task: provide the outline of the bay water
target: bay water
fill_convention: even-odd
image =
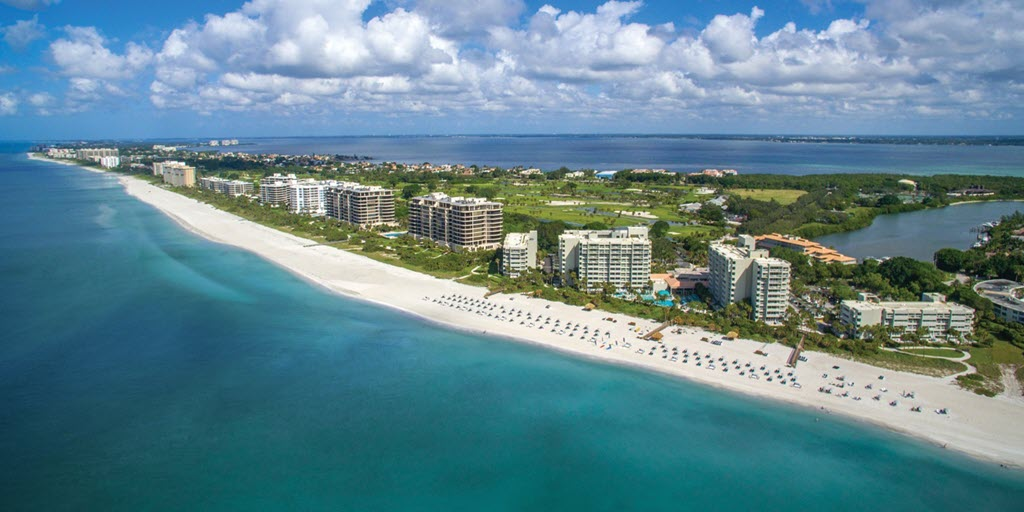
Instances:
[[[904,256],[924,261],[933,261],[934,253],[943,248],[967,250],[976,242],[979,234],[975,229],[986,223],[997,221],[1002,217],[1024,210],[1024,202],[1010,201],[993,201],[957,204],[941,208],[894,214],[882,215],[875,218],[870,226],[858,230],[819,237],[815,241],[858,259]]]
[[[0,147],[0,317],[3,327],[0,345],[0,506],[4,510],[866,510],[1019,510],[1024,498],[1024,475],[870,426],[809,410],[743,397],[680,380],[574,358],[532,346],[445,329],[395,311],[330,294],[247,252],[200,239],[151,207],[126,195],[114,177],[59,165],[27,161],[20,146]]]
[[[578,135],[523,136],[474,135],[470,136],[405,136],[289,137],[244,139],[239,146],[195,148],[231,152],[295,154],[339,154],[371,157],[375,160],[417,163],[539,167],[544,170],[553,170],[565,166],[571,169],[617,170],[635,168],[661,168],[681,172],[692,172],[707,168],[731,168],[743,173],[766,173],[799,175],[833,173],[890,173],[920,175],[948,174],[1024,176],[1024,146],[992,146],[968,144],[915,144],[788,142],[736,138],[702,139],[680,136]]]

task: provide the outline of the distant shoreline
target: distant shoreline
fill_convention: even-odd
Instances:
[[[727,373],[660,357],[662,346],[714,354],[730,365],[732,360],[771,370],[783,369],[791,348],[746,340],[729,341],[718,347],[700,340],[722,336],[687,326],[680,335],[667,331],[662,344],[639,340],[628,324],[634,321],[645,334],[657,325],[650,321],[599,311],[588,312],[574,306],[517,295],[498,294],[484,300],[486,290],[388,265],[354,253],[331,248],[241,218],[131,176],[117,175],[128,194],[156,208],[183,227],[204,238],[244,249],[334,293],[388,307],[433,323],[463,331],[532,344],[592,360],[651,371],[739,393],[807,407],[820,412],[835,413],[916,437],[984,460],[1019,467],[1024,466],[1024,429],[1017,428],[1024,418],[1024,401],[1014,397],[987,398],[956,388],[952,377],[938,378],[886,370],[823,353],[807,352],[808,360],[792,370],[804,387],[800,388],[739,376],[739,370]],[[526,322],[527,313],[585,325],[602,333],[602,347],[576,336],[551,331],[543,324],[534,327]],[[488,317],[469,308],[458,309],[440,298],[457,294],[490,305],[522,310],[511,322]],[[839,373],[860,385],[849,389],[864,399],[858,401],[816,391]],[[891,389],[882,401],[874,401],[863,386],[869,383],[879,384],[878,375],[885,375],[884,385]],[[918,398],[910,403],[897,395],[902,390],[914,390]],[[939,415],[931,411],[948,407],[951,415]],[[910,412],[910,404],[921,406],[924,412]],[[899,400],[900,407],[889,407],[887,400]],[[762,349],[770,355],[762,357],[753,353]],[[647,355],[652,346],[658,354]]]

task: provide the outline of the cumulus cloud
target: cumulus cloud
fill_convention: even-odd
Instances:
[[[6,92],[4,93],[0,93],[0,115],[4,116],[9,115],[13,115],[17,113],[19,102],[17,97],[12,93]]]
[[[526,30],[497,29],[492,32],[492,44],[514,64],[517,71],[528,77],[557,79],[571,81],[591,81],[612,80],[637,75],[642,67],[651,64],[657,59],[665,44],[664,40],[649,26],[636,23],[626,23],[625,19],[637,12],[642,6],[641,2],[625,2],[611,1],[602,5],[593,13],[563,12],[546,4],[531,17]]]
[[[389,114],[510,113],[526,116],[537,113],[582,117],[652,116],[715,119],[727,116],[928,116],[971,115],[993,118],[1020,115],[1024,97],[1024,14],[1008,0],[866,0],[863,15],[838,19],[810,28],[791,22],[772,32],[757,29],[766,12],[756,6],[748,12],[723,12],[695,30],[677,30],[673,24],[639,22],[643,2],[611,0],[589,10],[562,10],[554,3],[524,14],[523,0],[390,0],[387,10],[372,18],[366,14],[372,0],[251,0],[235,11],[211,14],[176,28],[153,51],[139,44],[108,41],[93,27],[71,27],[49,47],[53,61],[70,81],[65,103],[75,109],[129,92],[136,77],[145,76],[150,102],[158,108],[190,109],[199,112],[254,110],[329,116],[349,112],[385,112]],[[804,0],[805,5],[823,15],[832,10],[830,0]]]
[[[57,4],[61,0],[0,0],[0,4],[7,5],[16,8],[26,10],[40,10],[51,5]]]
[[[45,36],[45,27],[38,22],[38,15],[26,20],[21,20],[9,26],[0,27],[5,42],[13,49],[17,51],[22,51],[31,43]]]
[[[106,41],[99,33],[95,27],[76,27],[70,26],[65,28],[67,38],[61,38],[51,43],[50,50],[54,62],[60,67],[63,74],[73,77],[104,79],[123,79],[132,77],[149,63],[153,53],[146,47],[133,43],[127,43],[124,54],[117,54],[106,47]]]
[[[437,26],[443,35],[457,37],[485,35],[492,28],[506,26],[515,22],[526,8],[523,0],[418,0],[413,10],[427,17],[433,25]]]

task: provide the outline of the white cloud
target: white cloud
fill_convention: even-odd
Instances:
[[[666,43],[649,26],[635,23],[625,23],[624,19],[639,11],[642,2],[626,2],[610,1],[600,6],[593,14],[570,11],[564,13],[546,4],[533,15],[526,30],[496,29],[492,31],[492,43],[517,71],[524,76],[572,81],[598,81],[619,79],[637,75],[641,67],[653,63],[659,56]]]
[[[746,60],[752,56],[757,40],[753,32],[756,22],[764,15],[764,11],[754,6],[750,15],[737,14],[730,16],[716,15],[701,34],[701,39],[716,61],[727,63]]]
[[[16,8],[26,10],[39,10],[52,5],[59,3],[61,0],[0,0],[0,4],[7,5]]]
[[[419,0],[415,3],[414,12],[424,15],[434,25],[438,27],[443,35],[450,37],[481,36],[486,34],[491,28],[506,26],[515,22],[526,8],[523,0]]]
[[[95,27],[66,27],[67,38],[61,38],[51,43],[50,50],[54,62],[60,67],[63,74],[73,77],[104,79],[124,79],[132,77],[152,60],[152,52],[147,48],[131,42],[126,45],[124,54],[116,54],[106,47],[106,41],[98,32]]]
[[[13,49],[17,51],[23,51],[31,43],[45,36],[45,26],[39,23],[38,18],[38,14],[27,20],[20,20],[13,24],[8,26],[0,27],[5,42]]]
[[[17,97],[13,93],[7,92],[5,93],[0,93],[0,115],[4,116],[9,115],[13,115],[17,113],[18,106],[19,102]]]
[[[386,11],[372,18],[365,13],[372,0],[251,0],[235,11],[208,15],[173,29],[155,53],[140,44],[107,41],[92,27],[69,27],[66,36],[50,44],[51,56],[70,83],[63,103],[73,109],[131,93],[134,80],[146,79],[150,102],[158,108],[190,109],[199,112],[254,110],[336,117],[338,113],[379,112],[390,114],[438,115],[505,112],[524,118],[536,114],[575,118],[636,116],[717,120],[724,116],[757,118],[790,115],[813,117],[951,115],[1003,118],[1024,114],[1024,14],[1009,0],[868,0],[863,15],[836,19],[817,28],[800,27],[791,22],[772,32],[756,29],[766,13],[756,6],[746,13],[721,13],[697,29],[678,30],[670,23],[639,23],[642,1],[609,1],[590,10],[570,11],[548,4],[522,18],[523,0],[389,0]],[[832,10],[829,0],[803,0],[823,16]]]

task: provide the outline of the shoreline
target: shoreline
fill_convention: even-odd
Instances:
[[[784,367],[791,348],[746,340],[728,341],[717,347],[700,339],[721,339],[721,335],[685,326],[679,334],[666,329],[662,344],[640,340],[627,323],[635,322],[644,334],[658,325],[654,322],[601,311],[587,312],[574,306],[517,295],[499,294],[483,300],[485,289],[433,277],[326,246],[252,222],[130,176],[116,175],[128,194],[152,206],[189,231],[209,240],[241,248],[333,293],[383,306],[447,328],[537,346],[593,361],[649,371],[753,397],[763,397],[878,426],[983,460],[1016,467],[1024,466],[1024,432],[1013,426],[1024,418],[1024,398],[1001,396],[989,399],[957,388],[952,377],[938,378],[891,371],[817,352],[804,352],[809,359],[794,369]],[[602,332],[597,343],[553,331],[540,321],[520,320],[534,315],[570,321]],[[803,388],[739,376],[731,361],[786,373],[792,371]],[[660,357],[662,346],[713,355],[714,363],[730,368],[730,373]],[[502,308],[520,310],[511,322],[485,316]],[[818,387],[834,385],[840,373],[850,385],[829,394],[817,392]],[[441,297],[463,296],[482,305],[467,307]],[[915,391],[913,401],[899,396],[901,391]],[[950,414],[941,416],[932,411],[948,407]],[[764,349],[768,356],[754,355],[754,351]],[[920,406],[924,412],[911,412],[911,406]],[[852,397],[839,397],[844,388]],[[900,402],[896,408],[889,405],[891,399]],[[872,400],[872,394],[880,394],[882,400]],[[866,384],[873,384],[874,391],[865,390]],[[877,390],[884,386],[890,388],[886,393]],[[34,160],[51,161],[29,155]]]

